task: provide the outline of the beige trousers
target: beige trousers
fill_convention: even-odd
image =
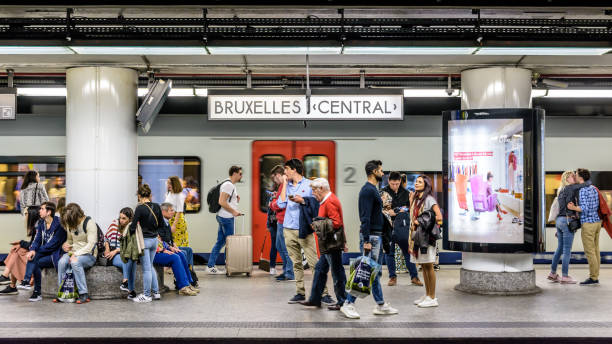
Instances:
[[[590,278],[593,280],[598,280],[599,276],[601,258],[600,254],[599,241],[601,226],[601,221],[594,223],[583,223],[581,229],[581,236],[583,244],[586,257],[588,261],[589,267]]]
[[[304,239],[299,239],[299,230],[284,228],[284,233],[285,243],[290,257],[293,262],[294,273],[296,281],[296,294],[305,295],[304,272],[302,261],[302,255],[301,250],[303,250],[310,268],[313,272],[318,260],[316,242],[313,233]],[[322,296],[328,295],[327,287],[325,287]]]

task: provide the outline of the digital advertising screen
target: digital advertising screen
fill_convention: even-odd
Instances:
[[[543,177],[541,164],[536,168],[534,161],[541,161],[541,146],[540,142],[541,126],[534,130],[534,119],[538,118],[537,113],[529,109],[509,110],[495,110],[465,111],[450,112],[444,116],[444,173],[445,177],[444,190],[446,217],[445,248],[464,251],[487,252],[506,252],[537,251],[542,239],[540,227],[542,208],[540,190],[543,190]]]

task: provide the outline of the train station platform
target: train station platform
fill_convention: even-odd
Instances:
[[[397,287],[386,287],[387,273],[383,275],[383,291],[386,300],[399,310],[399,316],[376,316],[372,314],[374,303],[371,297],[357,301],[357,309],[361,316],[360,320],[348,320],[341,313],[320,309],[308,309],[298,304],[291,305],[286,302],[295,293],[295,284],[291,282],[277,282],[267,273],[255,271],[251,278],[241,277],[210,276],[199,271],[202,294],[195,297],[179,296],[173,291],[163,294],[162,300],[146,304],[137,304],[127,300],[92,301],[88,304],[55,304],[49,299],[34,303],[28,302],[30,292],[20,291],[20,295],[0,298],[0,342],[78,342],[89,341],[110,343],[145,342],[191,342],[196,340],[274,342],[293,342],[297,339],[306,342],[345,342],[357,337],[359,341],[390,342],[421,339],[430,342],[459,342],[463,339],[473,342],[594,342],[596,338],[612,337],[612,320],[609,315],[612,304],[612,267],[604,267],[600,278],[602,285],[598,287],[584,287],[549,283],[546,279],[548,266],[537,266],[537,284],[543,291],[537,295],[508,297],[470,295],[453,290],[459,279],[459,266],[443,266],[438,275],[438,296],[440,304],[439,308],[419,309],[411,303],[425,291],[422,287],[411,286],[408,274],[400,274]],[[589,273],[585,264],[571,267],[574,278],[581,279]],[[308,287],[312,276],[307,274]]]

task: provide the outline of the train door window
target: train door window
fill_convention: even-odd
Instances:
[[[323,155],[308,155],[304,157],[305,177],[312,180],[318,178],[323,178],[328,179],[329,169],[329,160],[327,156]]]
[[[40,182],[45,188],[49,197],[50,201],[57,203],[60,198],[65,198],[66,193],[65,182],[65,165],[63,157],[0,157],[0,213],[17,213],[21,211],[21,207],[19,197],[24,175],[29,171],[35,170],[39,172]]]
[[[271,176],[270,171],[277,165],[281,165],[285,163],[285,158],[281,155],[264,155],[260,157],[260,169],[259,173],[260,183],[260,210],[266,214],[268,210],[268,203],[271,197],[275,190],[274,188],[275,186]]]
[[[145,183],[151,187],[153,198],[153,202],[160,203],[164,203],[167,192],[166,182],[169,177],[174,176],[178,176],[183,185],[183,192],[186,196],[185,201],[185,213],[196,213],[200,211],[201,207],[201,160],[197,157],[139,157],[138,168],[138,185]]]

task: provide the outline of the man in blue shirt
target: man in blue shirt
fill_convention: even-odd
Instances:
[[[576,182],[586,185],[580,189],[578,198],[579,206],[575,205],[571,201],[567,206],[568,209],[580,212],[581,229],[582,229],[581,235],[585,253],[589,266],[589,278],[579,284],[583,286],[594,286],[599,285],[599,275],[601,256],[600,257],[599,239],[602,222],[598,215],[599,205],[599,196],[598,191],[592,184],[590,180],[590,172],[586,169],[578,169],[576,172]]]
[[[310,267],[314,268],[318,261],[317,249],[314,234],[307,235],[304,239],[299,237],[300,227],[300,204],[305,203],[304,198],[309,197],[313,197],[312,190],[310,186],[311,182],[303,176],[304,170],[304,164],[298,159],[290,159],[284,165],[285,173],[283,176],[283,183],[279,199],[277,203],[279,207],[286,210],[283,224],[284,228],[283,232],[287,249],[290,257],[294,265],[294,273],[297,291],[295,296],[287,302],[293,304],[298,303],[305,300],[304,269],[302,262],[302,249]],[[328,295],[327,288],[325,288],[321,302],[330,305],[335,303],[333,299]]]
[[[382,179],[383,175],[382,162],[379,160],[373,160],[366,163],[365,170],[367,176],[367,180],[360,192],[358,202],[360,222],[360,246],[362,255],[370,255],[370,258],[382,264],[382,240],[383,224],[382,201],[377,186]],[[381,274],[379,271],[372,284],[372,294],[377,305],[373,311],[374,315],[389,315],[398,314],[398,310],[393,308],[384,301],[380,279]],[[347,318],[356,319],[360,317],[356,310],[354,305],[356,298],[348,293],[347,298],[340,310]]]

